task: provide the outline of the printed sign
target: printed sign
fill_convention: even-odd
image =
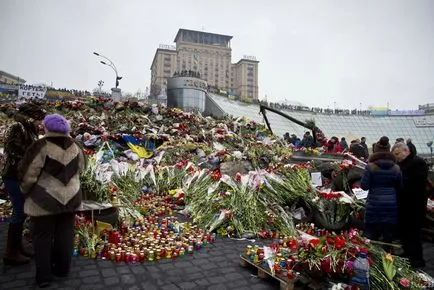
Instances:
[[[39,87],[27,85],[20,85],[18,91],[18,98],[20,99],[24,98],[25,99],[44,98],[46,93],[47,89],[46,87]]]
[[[369,196],[368,195],[369,191],[366,191],[360,188],[353,188],[352,190],[358,200],[365,199]]]
[[[418,127],[434,127],[434,119],[429,119],[423,118],[425,119],[415,120],[414,119],[415,126]]]
[[[421,116],[425,115],[425,111],[423,110],[397,110],[393,111],[390,111],[388,112],[389,116]]]
[[[312,182],[311,180],[312,185],[316,187],[321,186],[323,185],[322,180],[321,172],[312,172],[311,174],[311,178]]]

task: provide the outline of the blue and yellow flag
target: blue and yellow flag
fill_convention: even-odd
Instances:
[[[149,158],[153,156],[153,152],[149,152],[144,148],[146,147],[141,146],[139,142],[133,137],[128,135],[123,135],[122,137],[126,142],[129,148],[141,158]]]

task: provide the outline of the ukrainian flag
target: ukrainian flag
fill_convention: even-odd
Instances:
[[[146,147],[141,146],[139,142],[133,137],[128,135],[123,135],[122,137],[126,142],[129,148],[141,158],[149,158],[153,156],[153,152],[149,152],[144,148]]]

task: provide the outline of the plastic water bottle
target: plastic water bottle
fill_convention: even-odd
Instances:
[[[357,286],[362,290],[368,290],[370,289],[369,280],[369,267],[370,269],[369,263],[367,258],[367,254],[362,252],[358,256],[354,263],[354,271],[355,275],[352,277],[351,281],[351,285],[353,286]]]

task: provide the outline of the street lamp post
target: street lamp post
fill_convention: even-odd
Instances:
[[[93,54],[104,59],[105,59],[105,61],[101,60],[100,63],[104,65],[108,66],[114,70],[116,76],[115,83],[115,88],[118,88],[119,84],[119,82],[122,78],[122,77],[118,75],[118,72],[116,67],[114,63],[108,58],[96,52],[93,52]]]
[[[434,163],[433,162],[433,141],[429,141],[428,143],[427,141],[427,145],[430,149],[430,164],[432,167]]]

